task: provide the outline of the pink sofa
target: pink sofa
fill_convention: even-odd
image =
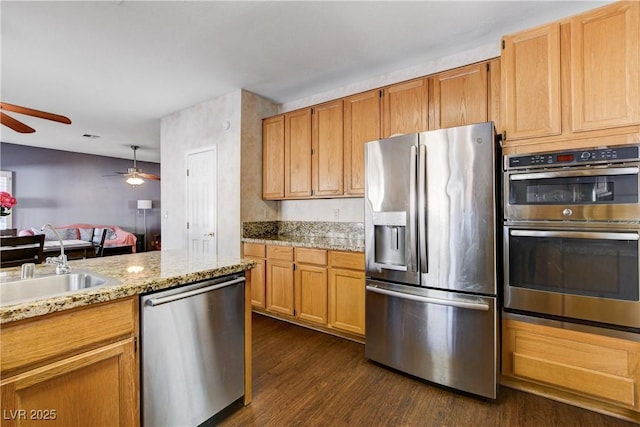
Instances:
[[[93,235],[93,230],[107,228],[108,230],[104,245],[105,248],[124,247],[131,247],[131,252],[136,252],[136,243],[137,239],[135,235],[117,226],[113,226],[75,223],[61,226],[55,226],[56,230],[60,233],[63,240],[91,240]],[[33,235],[40,230],[32,229],[21,230],[18,235]]]

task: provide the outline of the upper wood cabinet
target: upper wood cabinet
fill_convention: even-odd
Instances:
[[[432,76],[369,91],[263,120],[263,198],[276,200],[339,197],[360,197],[364,195],[364,144],[382,137],[426,131],[430,128],[450,127],[493,120],[499,130],[500,102],[500,60],[496,59]],[[430,101],[429,93],[436,97]]]
[[[343,140],[343,100],[339,100],[319,105],[313,108],[312,156],[313,184],[313,196],[338,196],[343,194],[343,163],[344,159]]]
[[[502,120],[501,89],[501,77],[502,71],[500,57],[487,62],[489,68],[488,83],[488,121],[493,121],[496,131],[503,129]]]
[[[503,127],[498,131],[506,131],[505,154],[524,151],[533,152],[565,148],[577,149],[597,145],[615,145],[637,143],[640,130],[640,1],[619,1],[558,22],[503,37],[502,71]]]
[[[407,134],[424,131],[428,130],[428,83],[427,79],[419,79],[390,86],[383,90],[382,136],[385,138],[398,134]]]
[[[429,105],[429,129],[438,129],[484,122],[488,121],[488,94],[489,88],[488,81],[489,63],[481,63],[438,74],[430,79],[430,85],[431,93]]]
[[[380,120],[381,108],[381,90],[374,90],[344,98],[344,169],[345,195],[364,195],[364,146],[366,142],[379,139],[381,130]]]
[[[274,116],[263,120],[263,158],[262,171],[263,199],[280,199],[284,197],[285,193],[284,189],[285,161],[284,115]]]
[[[284,163],[285,177],[284,181],[285,187],[285,197],[291,197],[291,198],[312,196],[312,167],[311,163],[312,135],[311,108],[299,110],[284,115],[284,125],[285,158]]]
[[[640,122],[640,2],[617,2],[606,7],[579,15],[571,19],[571,67],[572,89],[571,93],[572,109],[572,128],[573,132],[635,124]]]
[[[560,55],[560,25],[556,23],[503,37],[502,64],[502,90],[505,124],[508,139],[512,140],[560,134],[561,130]]]

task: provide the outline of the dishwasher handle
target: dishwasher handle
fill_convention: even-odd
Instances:
[[[165,297],[161,297],[150,299],[146,301],[145,305],[153,307],[186,298],[213,291],[229,286],[240,283],[245,282],[246,278],[245,277],[241,277],[233,280],[228,281],[183,292],[171,295]]]
[[[490,308],[488,304],[469,302],[456,300],[452,300],[428,297],[405,293],[390,290],[371,286],[366,286],[366,290],[372,292],[389,296],[424,303],[435,304],[479,311],[489,311]]]

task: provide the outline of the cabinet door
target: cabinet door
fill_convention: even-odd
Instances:
[[[265,308],[266,303],[265,298],[265,260],[260,258],[246,257],[255,260],[257,264],[255,268],[251,270],[251,302],[253,306],[261,308]]]
[[[284,261],[274,261],[268,259],[266,263],[267,269],[266,292],[266,300],[267,310],[292,316],[294,315],[294,274],[293,263]]]
[[[438,74],[430,79],[432,84],[431,102],[430,129],[436,129],[459,126],[483,122],[487,122],[488,94],[488,63],[482,63]]]
[[[502,91],[505,122],[504,124],[508,140],[561,134],[560,59],[560,23],[555,23],[545,26],[504,37],[501,62],[502,68]]]
[[[295,283],[296,315],[298,318],[323,325],[327,325],[327,268],[301,264],[297,264],[295,272]]]
[[[488,62],[489,67],[488,84],[488,120],[494,122],[495,128],[497,130],[502,130],[502,115],[500,92],[501,94],[501,62],[500,58],[498,58]]]
[[[110,425],[133,426],[139,424],[138,385],[136,371],[136,361],[133,337],[125,340],[40,367],[2,380],[2,393],[3,425],[8,426],[39,424],[55,426],[105,426]]]
[[[424,131],[428,130],[428,98],[427,79],[420,79],[394,85],[384,89],[383,94],[383,137],[388,137],[398,134],[407,134]]]
[[[343,103],[341,99],[315,107],[313,113],[313,156],[313,196],[334,196],[343,194],[343,162],[344,158],[343,143]]]
[[[364,195],[364,143],[379,139],[381,134],[380,118],[381,98],[379,89],[348,97],[344,101],[344,157],[345,167],[344,171],[345,195]]]
[[[305,109],[285,114],[285,197],[297,198],[298,197],[308,197],[312,195],[311,164],[312,134],[311,129],[311,109]]]
[[[263,120],[263,162],[262,166],[263,188],[263,199],[280,199],[284,197],[285,159],[284,116],[280,115]]]
[[[365,335],[365,275],[363,271],[359,271],[331,268],[329,275],[329,325],[334,328],[358,334]]]
[[[580,131],[628,125],[640,123],[640,61],[640,2],[618,2],[611,5],[578,15],[571,20],[572,131]]]

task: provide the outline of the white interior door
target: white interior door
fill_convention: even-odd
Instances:
[[[216,149],[214,147],[208,150],[187,155],[187,194],[188,250],[195,253],[201,253],[213,256],[217,255],[217,224]]]

